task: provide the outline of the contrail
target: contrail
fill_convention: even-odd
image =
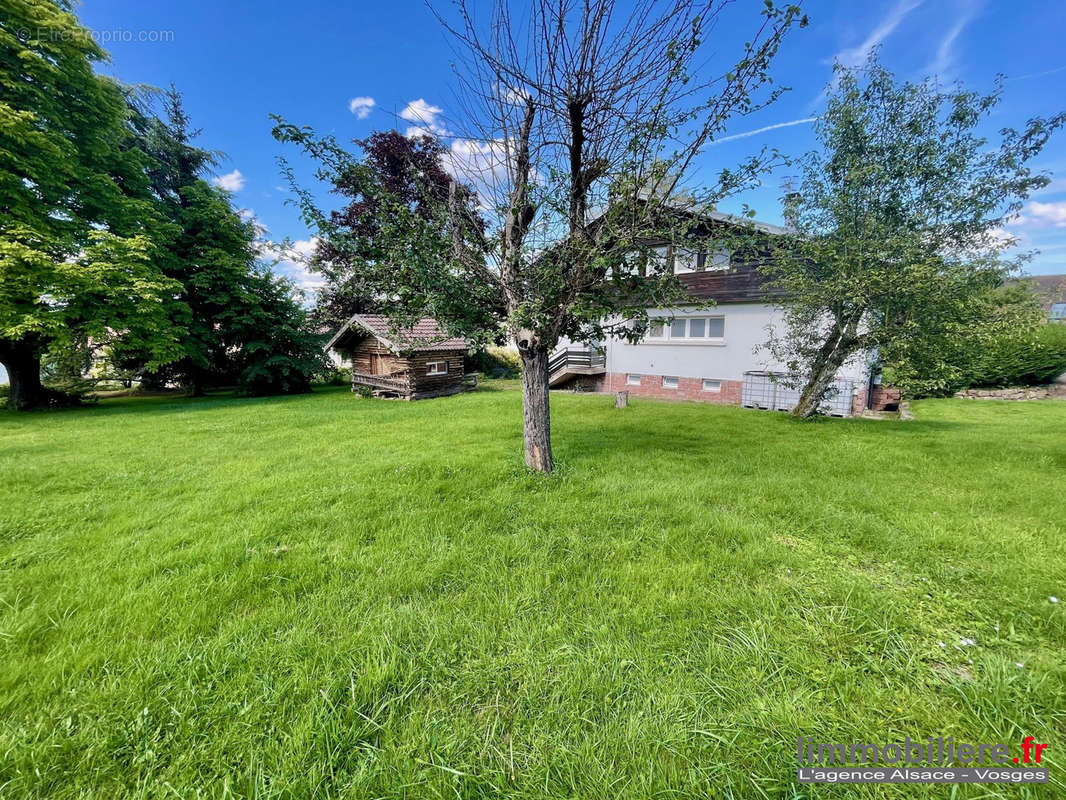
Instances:
[[[718,144],[738,139],[745,138],[772,130],[792,126],[809,123],[815,121],[818,117],[809,117],[800,119],[773,124],[754,130],[736,134],[713,140],[710,144]]]

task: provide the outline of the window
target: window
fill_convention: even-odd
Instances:
[[[427,363],[427,375],[443,375],[448,373],[448,366],[447,361],[436,361]]]
[[[721,392],[721,380],[706,379],[702,379],[702,390],[708,392]]]
[[[651,256],[649,260],[649,267],[654,271],[660,272],[668,267],[669,251],[666,246],[661,246],[656,248],[651,252]]]
[[[653,343],[684,342],[695,344],[706,343],[710,340],[715,340],[719,345],[724,337],[724,317],[689,317],[685,316],[671,320],[655,319],[650,320],[644,341]]]
[[[663,376],[662,381],[662,387],[665,388],[674,389],[678,388],[679,384],[679,378],[676,376]]]
[[[1054,303],[1051,307],[1050,318],[1053,320],[1066,320],[1066,303]]]
[[[695,250],[691,250],[678,248],[674,252],[674,274],[684,274],[697,271],[699,267],[699,252]]]
[[[721,248],[707,252],[704,269],[714,271],[728,270],[731,265],[731,252],[725,248]]]
[[[631,373],[626,375],[626,384],[632,386],[639,386],[641,382],[641,374],[633,374]]]

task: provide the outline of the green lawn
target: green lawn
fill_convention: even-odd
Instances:
[[[0,797],[418,797],[744,798],[949,796],[950,787],[808,787],[795,784],[796,737],[875,742],[943,735],[976,742],[1047,742],[1052,785],[959,787],[955,797],[1063,797],[1066,785],[1066,403],[921,402],[914,422],[830,421],[797,425],[781,414],[635,400],[623,411],[601,396],[552,395],[558,475],[532,477],[520,465],[520,393],[489,388],[463,396],[413,403],[357,399],[343,389],[284,399],[119,399],[79,411],[0,416]]]

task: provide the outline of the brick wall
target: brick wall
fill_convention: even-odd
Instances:
[[[613,373],[604,380],[603,391],[615,391],[628,390],[632,396],[695,401],[723,404],[740,405],[742,395],[742,381],[721,380],[719,392],[705,391],[702,387],[702,378],[678,377],[678,388],[665,388],[662,384],[662,376],[646,374],[641,376],[640,386],[626,384],[627,375],[623,373]]]
[[[878,411],[883,410],[889,405],[898,406],[901,400],[901,391],[897,388],[874,385],[873,390],[871,408]]]
[[[613,373],[602,376],[578,376],[555,389],[600,392],[630,391],[631,396],[694,401],[722,404],[741,405],[743,381],[721,380],[719,392],[703,391],[702,378],[678,377],[678,388],[663,388],[661,375],[642,374],[640,386],[627,385],[627,373]],[[872,410],[883,410],[887,404],[897,404],[900,400],[900,390],[890,387],[874,386]],[[852,415],[861,415],[866,408],[867,386],[863,383],[858,386],[852,401]]]

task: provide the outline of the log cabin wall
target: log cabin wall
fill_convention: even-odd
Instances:
[[[428,397],[454,393],[463,390],[464,364],[464,352],[455,350],[437,351],[427,350],[409,354],[407,360],[408,372],[411,382],[414,397]],[[437,375],[428,375],[430,362],[447,362],[447,374]]]
[[[390,350],[374,337],[368,336],[358,341],[350,352],[353,375],[353,391],[366,384],[384,394],[394,394],[411,399],[426,398],[457,393],[464,390],[464,352],[455,350],[425,350],[399,355]],[[391,387],[375,386],[368,380],[361,383],[359,374],[405,381],[407,385],[406,391],[392,391]],[[428,375],[431,362],[446,362],[448,366],[445,374]]]

